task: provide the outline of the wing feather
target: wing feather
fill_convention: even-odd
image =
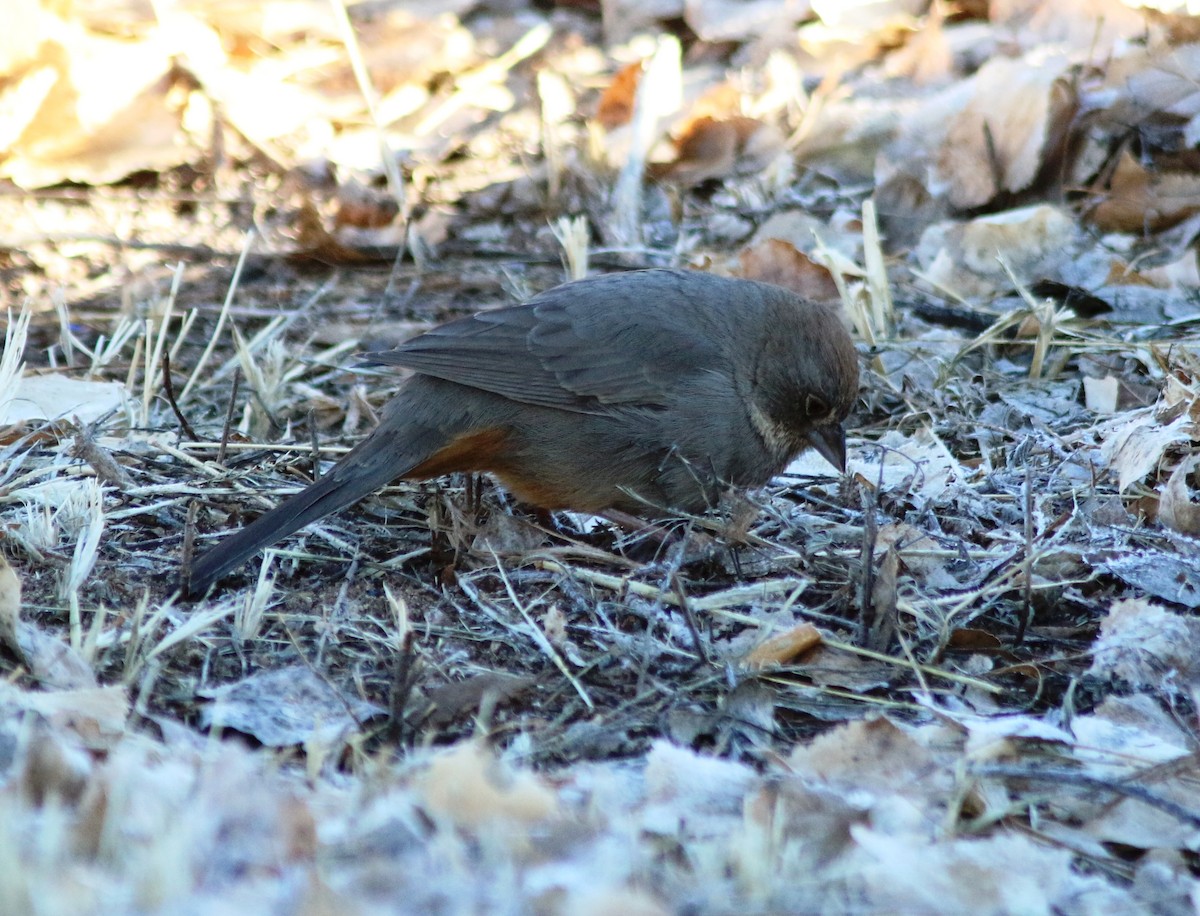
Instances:
[[[580,412],[602,413],[616,406],[664,407],[683,378],[697,372],[730,372],[727,354],[738,312],[762,299],[748,294],[745,284],[687,271],[651,270],[591,278],[552,289],[522,305],[500,308],[444,324],[390,351],[372,356],[375,362],[406,367],[428,375],[499,394],[520,402]],[[713,293],[727,292],[726,307],[713,309]]]

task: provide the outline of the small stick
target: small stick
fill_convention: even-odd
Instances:
[[[708,664],[710,660],[701,635],[697,619],[687,595],[681,579],[677,572],[672,574],[671,579],[672,586],[679,605],[692,637],[697,657],[702,664]]]
[[[186,590],[190,576],[196,531],[196,520],[199,508],[199,500],[193,500],[189,502],[185,523],[180,565],[183,572],[184,585]]]
[[[191,441],[201,441],[199,437],[191,426],[178,404],[174,393],[171,372],[169,351],[163,350],[161,356],[161,361],[163,377],[163,388],[165,396],[181,426],[184,435]]]
[[[241,376],[240,369],[234,371],[234,373],[230,397],[217,456],[217,463],[224,464],[234,414]]]
[[[866,646],[874,621],[873,593],[875,585],[874,552],[878,534],[875,506],[874,489],[870,487],[865,487],[862,494],[863,512],[863,538],[861,559],[863,571],[860,618],[858,640],[861,645]]]
[[[315,411],[310,411],[309,416],[309,423],[311,454],[312,468],[311,476],[314,483],[318,482],[321,478],[320,457],[320,450],[318,436],[315,423]]]
[[[1033,547],[1033,528],[1032,518],[1033,500],[1031,474],[1032,470],[1027,457],[1023,490],[1025,551],[1022,565],[1023,569],[1022,612],[1014,642],[1014,648],[1022,645],[1028,627],[1032,621],[1033,610],[1032,601]]]

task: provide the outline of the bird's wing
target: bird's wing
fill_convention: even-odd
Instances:
[[[726,355],[735,301],[713,303],[730,281],[683,271],[656,270],[596,277],[552,289],[519,306],[496,309],[442,325],[396,348],[373,356],[371,361],[410,368],[427,375],[499,394],[523,403],[582,412],[602,412],[616,405],[663,406],[684,377],[699,372],[730,372]]]

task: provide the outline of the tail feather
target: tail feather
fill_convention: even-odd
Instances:
[[[386,441],[381,441],[378,430],[342,459],[326,476],[255,520],[194,561],[181,584],[188,597],[200,597],[217,581],[259,551],[274,544],[317,519],[347,507],[412,470],[424,456],[436,451],[437,445],[425,442],[422,448],[416,448],[411,440],[401,449]]]

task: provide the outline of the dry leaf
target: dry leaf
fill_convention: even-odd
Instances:
[[[129,398],[125,386],[118,382],[89,381],[71,378],[62,374],[50,373],[41,375],[28,375],[21,379],[14,397],[0,416],[0,425],[66,418],[76,418],[83,423],[90,423],[105,415],[121,411]]]
[[[206,727],[230,728],[252,736],[266,746],[284,747],[316,741],[331,744],[359,728],[364,720],[383,714],[382,709],[361,699],[341,693],[306,666],[295,665],[290,667],[260,671],[237,682],[198,690],[198,694],[216,701],[201,710],[201,723]]]
[[[925,800],[932,802],[941,793],[934,788],[947,789],[953,779],[949,773],[934,766],[934,759],[929,749],[895,724],[883,718],[870,721],[855,722],[840,726],[793,750],[786,761],[792,772],[803,778],[816,778],[832,784],[883,790],[909,790],[919,783],[934,780]]]
[[[1117,411],[1120,386],[1119,382],[1113,375],[1108,375],[1103,378],[1084,377],[1083,382],[1085,397],[1085,405],[1091,410],[1104,414],[1112,414]]]
[[[922,235],[917,254],[930,280],[964,297],[990,295],[1001,289],[1011,288],[1012,282],[998,258],[1002,259],[1019,281],[1028,282],[1056,272],[1061,262],[1069,258],[1078,234],[1075,218],[1058,208],[1043,204],[990,214],[964,223],[943,223],[932,226]]]
[[[1018,834],[1001,834],[980,838],[949,839],[934,843],[919,832],[892,832],[864,827],[852,831],[857,851],[862,851],[844,867],[853,868],[863,893],[859,906],[867,912],[894,913],[959,914],[983,910],[989,913],[1050,913],[1071,909],[1080,898],[1088,895],[1086,879],[1077,878],[1071,867],[1073,853]]]
[[[43,690],[24,690],[12,684],[0,684],[0,702],[11,708],[35,712],[56,727],[68,728],[91,749],[108,749],[125,737],[130,707],[129,697],[124,687],[118,686],[97,687],[93,686],[49,691]]]
[[[9,122],[0,126],[7,154],[0,166],[0,173],[22,187],[39,187],[71,180],[95,185],[115,181],[138,169],[166,170],[197,155],[182,129],[182,107],[186,105],[186,94],[172,93],[172,49],[164,41],[115,38],[88,30],[81,24],[44,13],[41,22],[42,41],[35,61],[28,62],[21,75],[4,87],[0,107]]]
[[[25,748],[17,783],[31,805],[74,803],[81,797],[93,768],[93,762],[89,754],[60,730],[42,721],[35,721],[24,742]]]
[[[429,691],[428,698],[433,707],[430,720],[434,724],[447,724],[465,714],[478,711],[485,698],[489,697],[497,704],[501,705],[520,696],[537,682],[533,678],[494,671],[473,676],[461,681],[448,682]]]
[[[953,52],[944,30],[944,7],[935,4],[901,47],[887,56],[884,69],[890,78],[910,78],[915,85],[922,86],[942,81],[952,74],[954,62]]]
[[[786,35],[801,21],[809,15],[809,4],[799,0],[715,0],[685,0],[684,20],[702,41],[713,42],[752,40],[777,35]]]
[[[1143,598],[1128,598],[1115,601],[1100,625],[1100,633],[1092,647],[1093,661],[1088,673],[1107,681],[1114,680],[1136,687],[1173,692],[1184,686],[1200,683],[1200,620],[1173,612]]]
[[[644,68],[642,60],[624,66],[613,78],[611,82],[602,94],[599,101],[596,119],[605,130],[611,130],[629,123],[632,117],[635,96]]]
[[[722,813],[740,813],[746,793],[759,778],[752,769],[734,761],[715,758],[660,740],[654,743],[646,759],[645,777],[645,791],[648,804],[663,809],[655,813],[659,816],[694,818]]]
[[[854,828],[870,822],[869,800],[864,793],[848,793],[839,788],[831,788],[818,780],[799,774],[766,781],[747,797],[744,808],[744,824],[750,837],[756,828],[774,844],[783,839],[789,850],[789,865],[793,873],[820,873],[823,867],[838,862],[850,847]]]
[[[870,597],[873,616],[867,647],[879,651],[885,651],[894,636],[896,621],[896,610],[898,597],[897,578],[899,573],[900,555],[894,546],[886,550],[876,569]]]
[[[776,285],[789,290],[805,298],[820,301],[837,301],[839,297],[838,289],[828,268],[816,263],[790,243],[776,238],[766,238],[746,246],[739,255],[737,268],[734,274],[743,278]]]
[[[1049,153],[1054,150],[1076,101],[1066,77],[1065,59],[1011,59],[996,57],[987,62],[972,79],[972,94],[966,106],[951,119],[936,165],[940,176],[949,186],[949,199],[956,208],[965,209],[982,206],[1002,192],[1018,192],[1030,187]]]
[[[336,209],[333,219],[335,231],[348,227],[359,229],[377,229],[390,225],[397,217],[399,208],[394,198],[385,190],[366,186],[353,179],[340,183],[335,197]]]
[[[6,82],[31,64],[41,50],[42,43],[53,30],[53,18],[46,9],[47,4],[36,2],[19,2],[6,4],[4,29],[0,33],[0,76]]]
[[[1192,493],[1187,484],[1187,477],[1193,474],[1200,465],[1200,456],[1195,455],[1182,462],[1172,473],[1168,481],[1161,489],[1158,510],[1158,520],[1171,529],[1187,535],[1200,535],[1200,503],[1192,498]]]
[[[21,581],[4,556],[0,554],[0,641],[15,651],[20,652],[20,646],[17,636],[17,630],[20,623],[21,595]]]
[[[1124,150],[1105,188],[1092,189],[1099,199],[1088,215],[1091,221],[1103,231],[1142,233],[1168,229],[1200,211],[1200,177],[1193,172],[1154,172],[1134,158],[1130,150]]]
[[[297,250],[295,257],[310,259],[328,265],[372,263],[378,259],[378,252],[359,248],[341,240],[326,228],[319,210],[310,202],[305,202],[294,214],[295,223],[294,232]]]
[[[878,444],[884,447],[852,454],[848,461],[848,470],[869,487],[880,487],[884,492],[901,491],[927,499],[943,496],[948,486],[969,478],[970,472],[959,463],[942,442],[923,427],[909,437],[893,430],[881,437]]]
[[[1118,474],[1119,491],[1123,492],[1155,471],[1166,449],[1174,445],[1191,443],[1193,437],[1194,425],[1186,413],[1165,424],[1160,422],[1154,409],[1149,408],[1130,412],[1110,424],[1103,440],[1102,453],[1110,468]]]
[[[543,823],[558,816],[558,801],[553,792],[532,772],[512,769],[499,760],[480,742],[464,742],[436,756],[415,786],[423,796],[425,806],[433,816],[447,818],[461,827],[476,829],[487,824],[510,822],[528,824]]]
[[[992,24],[1006,28],[1011,36],[1024,48],[1055,46],[1086,50],[1088,61],[1107,59],[1118,48],[1127,48],[1130,42],[1145,38],[1149,21],[1141,9],[1133,8],[1152,5],[1138,0],[1132,3],[1126,0],[989,0],[986,15]]]
[[[763,167],[784,149],[784,139],[778,128],[755,119],[739,116],[719,120],[711,116],[705,115],[693,119],[675,141],[676,157],[671,162],[654,164],[650,174],[655,178],[686,186],[698,184],[708,180],[726,178],[737,172],[751,172]]]
[[[591,890],[571,900],[570,905],[564,912],[570,912],[579,916],[668,916],[673,910],[656,901],[647,891],[630,888],[611,889]]]
[[[1121,91],[1124,98],[1117,100],[1111,116],[1127,123],[1134,123],[1148,117],[1160,117],[1163,113],[1184,119],[1200,114],[1200,44],[1186,43],[1170,47],[1154,46],[1146,48],[1142,54],[1131,55],[1127,61],[1127,70],[1119,69],[1108,75],[1108,83]]]
[[[821,642],[821,635],[815,626],[808,623],[802,623],[786,631],[773,635],[750,651],[741,661],[741,665],[748,669],[757,669],[770,666],[787,664]]]

